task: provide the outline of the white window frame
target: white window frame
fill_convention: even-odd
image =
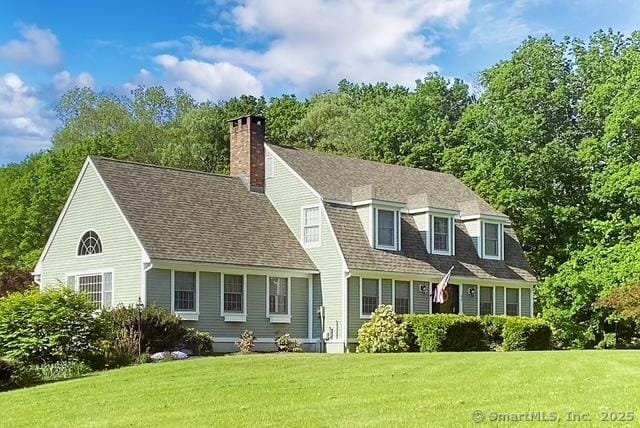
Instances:
[[[269,179],[274,177],[275,175],[275,161],[274,157],[269,154],[268,153],[265,157],[265,179]]]
[[[450,256],[454,254],[455,239],[454,234],[454,222],[455,220],[453,216],[449,216],[440,214],[429,214],[430,238],[430,253],[438,255],[445,255]],[[447,236],[448,249],[447,251],[439,250],[435,249],[435,217],[447,219],[448,238]]]
[[[395,313],[396,309],[396,302],[395,298],[396,294],[396,281],[405,282],[403,283],[408,283],[409,287],[409,312],[407,312],[411,314],[414,313],[413,304],[413,293],[414,289],[413,286],[413,281],[409,280],[397,280],[393,279],[392,282],[392,306]]]
[[[316,248],[321,246],[322,220],[323,211],[320,205],[316,204],[301,207],[300,216],[300,223],[301,227],[300,232],[300,241],[304,248]],[[318,209],[318,225],[305,225],[305,210],[314,209]],[[314,242],[305,242],[305,227],[318,227],[318,240]]]
[[[400,250],[400,242],[401,234],[400,230],[401,226],[400,215],[400,211],[396,209],[384,207],[374,207],[374,223],[375,247],[378,249],[396,251]],[[381,245],[378,240],[379,236],[378,229],[379,220],[378,222],[379,212],[381,211],[386,211],[394,213],[394,229],[393,233],[394,237],[394,246]]]
[[[482,315],[495,315],[496,313],[495,302],[495,286],[478,285],[477,294],[477,313],[479,316]],[[487,288],[491,290],[492,294],[491,302],[492,308],[492,310],[490,314],[481,314],[481,309],[480,307],[482,302],[481,297],[481,292],[482,288]]]
[[[239,274],[229,273],[225,274],[224,272],[221,274],[220,291],[220,314],[225,322],[246,322],[247,314],[247,274]],[[225,312],[224,307],[224,290],[225,280],[224,282],[225,275],[236,276],[241,276],[243,279],[243,299],[242,304],[243,308],[242,312]]]
[[[271,276],[267,276],[266,287],[266,311],[267,317],[271,323],[291,323],[291,303],[292,297],[291,293],[292,285],[292,278],[289,276],[277,276],[273,275]],[[282,314],[276,313],[272,314],[270,311],[269,296],[270,298],[270,280],[273,278],[283,278],[287,279],[287,314]]]
[[[382,282],[380,278],[367,278],[359,277],[359,303],[360,319],[371,319],[372,314],[367,314],[363,313],[363,304],[362,300],[363,294],[363,279],[372,280],[376,280],[378,283],[378,306],[380,306],[382,299]]]
[[[482,231],[481,238],[481,250],[483,258],[493,260],[504,260],[504,226],[502,223],[489,221],[482,221],[481,224]],[[486,254],[486,225],[488,224],[496,225],[498,229],[498,238],[497,245],[498,255],[490,255]]]
[[[79,286],[78,277],[84,277],[102,275],[102,300],[101,304],[100,309],[104,309],[104,292],[104,274],[111,274],[111,308],[115,308],[115,277],[113,268],[102,269],[96,269],[74,272],[69,273],[65,273],[65,284],[69,287],[69,278],[74,277],[74,282],[71,288],[75,293],[79,293]]]
[[[184,270],[177,269],[179,270],[171,269],[171,312],[179,316],[184,320],[189,321],[197,321],[199,318],[199,310],[200,278],[200,271]],[[175,310],[175,275],[176,271],[183,272],[191,273],[195,273],[196,286],[195,299],[195,311],[179,311]]]
[[[80,259],[84,259],[98,257],[103,255],[105,250],[104,241],[102,238],[102,234],[98,233],[98,231],[94,228],[85,230],[81,233],[79,238],[76,242],[75,253],[75,257]],[[92,232],[96,234],[101,245],[101,252],[92,254],[82,255],[78,254],[78,250],[83,237],[87,232]]]
[[[517,316],[522,316],[522,297],[521,288],[504,286],[504,315],[507,316],[507,290],[512,289],[514,289],[518,291],[518,312]],[[515,316],[513,315],[508,315],[511,316]]]

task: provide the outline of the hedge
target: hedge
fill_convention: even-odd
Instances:
[[[552,332],[548,323],[542,319],[518,317],[508,317],[504,323],[503,334],[503,347],[505,351],[540,350],[547,350],[551,348],[551,338]]]
[[[482,323],[479,317],[451,314],[415,315],[404,315],[404,320],[409,326],[414,335],[421,352],[431,352],[450,351],[454,352],[467,351],[481,351],[487,349]]]

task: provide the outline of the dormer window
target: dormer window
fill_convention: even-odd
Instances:
[[[453,233],[454,221],[453,217],[435,215],[431,215],[431,253],[442,255],[453,255],[454,241]]]
[[[503,259],[503,224],[483,221],[482,224],[482,245],[483,257],[487,259],[494,259],[499,260]]]
[[[399,231],[400,227],[400,212],[396,210],[377,208],[375,210],[375,216],[376,248],[388,250],[399,250],[399,245],[400,235]]]

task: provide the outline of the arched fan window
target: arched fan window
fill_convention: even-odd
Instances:
[[[102,244],[100,239],[96,232],[92,231],[88,231],[83,235],[79,244],[78,251],[78,256],[82,256],[98,254],[102,253]]]

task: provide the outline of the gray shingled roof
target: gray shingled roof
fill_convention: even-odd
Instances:
[[[269,145],[269,147],[312,186],[326,200],[350,203],[370,199],[376,199],[406,203],[409,209],[427,207],[457,210],[462,216],[479,214],[499,216],[506,216],[493,208],[455,177],[449,174],[340,156],[278,146]]]
[[[326,210],[349,268],[355,270],[365,270],[441,276],[454,266],[453,275],[472,278],[491,279],[521,280],[535,282],[536,279],[528,263],[512,228],[505,226],[505,261],[483,259],[478,257],[474,244],[463,223],[456,223],[456,247],[455,256],[430,255],[427,251],[424,242],[412,216],[403,214],[401,227],[402,233],[401,252],[372,249],[355,208],[343,205],[325,203]]]
[[[132,163],[91,156],[92,161],[147,252],[152,259],[159,259],[297,269],[317,271],[315,266],[265,195],[249,192],[239,178]]]

